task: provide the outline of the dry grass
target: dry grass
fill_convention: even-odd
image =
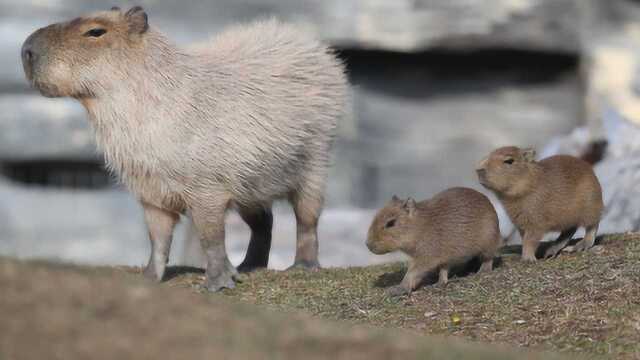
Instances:
[[[599,239],[601,245],[599,253],[564,254],[555,259],[529,264],[521,262],[518,256],[505,255],[500,267],[491,273],[471,275],[453,279],[447,286],[429,285],[409,297],[390,299],[384,293],[384,288],[400,281],[404,271],[403,265],[395,264],[379,267],[322,270],[318,273],[261,271],[250,275],[248,279],[236,289],[225,291],[227,297],[285,312],[300,311],[324,318],[394,328],[408,329],[419,334],[434,334],[452,336],[474,341],[507,344],[546,350],[640,360],[640,234],[607,235]],[[179,275],[168,282],[168,286],[195,286],[203,280],[201,275],[191,273]]]
[[[604,236],[599,253],[564,254],[555,259],[526,265],[513,255],[504,255],[501,265],[494,272],[456,277],[446,286],[428,285],[409,297],[388,298],[383,289],[400,281],[404,271],[402,263],[364,268],[328,269],[314,273],[262,271],[251,274],[235,289],[212,295],[199,290],[204,278],[199,269],[172,268],[168,281],[159,286],[142,281],[139,269],[90,268],[0,259],[0,359],[147,358],[330,358],[343,359],[422,358],[453,359],[476,358],[496,359],[523,358],[521,353],[485,347],[489,343],[589,357],[602,356],[624,359],[640,359],[640,234]],[[486,343],[478,347],[461,344],[454,339]],[[550,355],[529,354],[530,358],[551,359]],[[322,319],[341,320],[337,324]]]
[[[217,296],[202,296],[191,291],[159,286],[142,281],[139,275],[120,269],[75,267],[30,262],[26,263],[0,258],[0,359],[14,360],[45,359],[243,359],[346,359],[351,360],[404,359],[550,359],[548,354],[539,355],[492,347],[466,344],[456,340],[418,336],[407,332],[376,329],[368,326],[355,326],[315,319],[305,315],[276,313],[247,304],[238,304],[233,298]]]

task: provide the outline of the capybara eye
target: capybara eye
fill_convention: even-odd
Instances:
[[[510,159],[512,158],[504,160],[504,162],[505,164],[509,164],[510,165],[514,163],[514,159]]]
[[[87,37],[99,37],[103,35],[107,32],[107,30],[102,28],[94,28],[96,29],[92,29],[84,33],[84,36]]]
[[[389,228],[394,226],[396,222],[396,219],[392,219],[390,220],[385,224],[385,228]]]

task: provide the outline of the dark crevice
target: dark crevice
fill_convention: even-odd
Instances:
[[[104,165],[98,161],[77,161],[55,160],[29,160],[27,161],[14,161],[4,162],[0,164],[0,175],[7,178],[14,183],[26,186],[31,186],[66,189],[103,189],[113,187],[115,183],[109,173],[104,169]]]
[[[492,49],[473,51],[455,51],[435,49],[418,53],[408,53],[351,49],[340,49],[336,52],[346,63],[351,81],[356,85],[375,88],[380,92],[403,97],[420,97],[441,96],[480,92],[507,86],[533,86],[577,79],[580,57],[576,54],[542,52],[508,49]]]

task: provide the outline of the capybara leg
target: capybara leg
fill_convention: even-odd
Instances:
[[[297,227],[297,235],[296,252],[294,265],[290,268],[301,268],[311,270],[317,270],[320,266],[318,260],[318,247],[317,226],[323,204],[322,198],[310,196],[303,192],[300,192],[292,196],[291,200],[296,217]]]
[[[571,239],[577,230],[577,227],[574,227],[567,230],[563,231],[551,246],[546,250],[545,254],[545,258],[555,257],[562,249],[564,249],[567,244]]]
[[[491,258],[487,260],[484,260],[481,264],[480,268],[478,272],[480,273],[485,272],[489,272],[493,270],[493,258]]]
[[[227,257],[225,242],[225,229],[224,225],[225,217],[225,212],[228,205],[228,201],[223,202],[219,199],[212,203],[201,203],[192,209],[191,215],[203,249],[207,260],[207,264],[205,284],[206,289],[212,292],[216,292],[226,288],[235,288],[235,283],[234,279],[237,273]]]
[[[542,236],[542,234],[536,232],[526,231],[522,240],[523,244],[522,260],[528,262],[536,262],[536,258],[535,254]]]
[[[159,208],[149,204],[142,203],[145,219],[147,225],[151,247],[151,253],[148,264],[144,271],[144,276],[152,280],[161,281],[164,275],[167,262],[168,262],[173,233],[174,228],[179,219],[179,215]]]
[[[439,279],[438,284],[441,285],[446,285],[448,282],[448,268],[443,267],[443,268],[440,269],[439,274]]]
[[[249,272],[259,268],[266,268],[268,264],[270,250],[272,238],[272,228],[273,220],[272,213],[270,208],[260,208],[256,209],[240,208],[239,212],[243,219],[251,229],[251,237],[246,256],[243,262],[239,265],[238,270],[242,272]]]
[[[575,246],[571,247],[567,247],[566,252],[574,252],[587,250],[594,246],[599,226],[597,223],[596,225],[586,228],[586,230],[584,238],[578,242]]]
[[[393,286],[387,289],[386,292],[389,296],[399,296],[409,294],[419,286],[422,282],[425,276],[425,275],[429,273],[422,268],[415,266],[417,265],[410,264],[406,274],[403,279],[399,285]]]

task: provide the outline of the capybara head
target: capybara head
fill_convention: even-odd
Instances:
[[[529,188],[530,183],[533,171],[535,167],[535,159],[536,153],[534,149],[523,149],[513,146],[499,148],[494,151],[477,165],[476,171],[479,181],[483,186],[499,194],[503,194],[512,196],[516,196]]]
[[[144,47],[145,36],[149,27],[145,11],[140,7],[135,7],[124,13],[118,8],[113,8],[109,11],[99,12],[65,22],[50,25],[36,31],[27,38],[23,45],[21,54],[25,73],[28,81],[44,95],[48,97],[62,97],[67,96],[79,98],[94,96],[96,91],[105,90],[119,82],[117,74],[127,67],[126,59],[134,57],[135,50]]]
[[[410,198],[403,201],[394,196],[390,202],[378,211],[369,229],[366,245],[371,252],[375,254],[384,254],[397,250],[401,250],[410,243],[411,229],[414,228],[416,212],[416,203],[414,199]]]

